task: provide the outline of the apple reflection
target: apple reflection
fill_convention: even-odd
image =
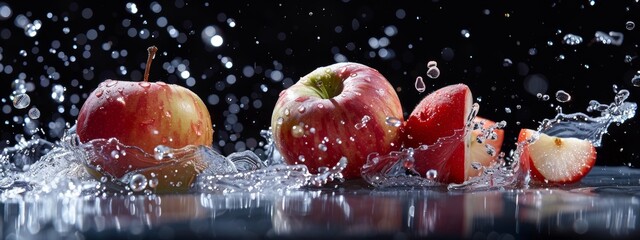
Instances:
[[[272,220],[274,233],[283,236],[380,236],[401,236],[463,238],[530,238],[560,236],[606,237],[610,238],[631,236],[640,229],[637,217],[640,210],[640,202],[636,197],[599,196],[592,191],[569,191],[558,189],[529,189],[509,191],[492,191],[457,193],[431,190],[400,192],[370,192],[366,194],[349,194],[330,192],[306,192],[280,198],[274,202]]]

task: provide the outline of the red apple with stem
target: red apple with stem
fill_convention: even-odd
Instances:
[[[128,158],[126,153],[113,156],[101,153],[101,157],[94,157],[90,164],[117,178],[121,178],[127,173],[144,169],[156,168],[152,175],[158,175],[160,181],[165,180],[172,185],[187,187],[191,184],[197,173],[207,165],[197,159],[168,165],[167,161],[161,161],[154,158],[154,149],[159,145],[171,148],[181,148],[191,145],[204,145],[209,147],[212,143],[213,133],[211,117],[205,104],[195,93],[181,86],[162,82],[148,82],[149,69],[157,48],[153,46],[148,49],[149,55],[146,66],[143,82],[137,82],[117,80],[107,80],[101,83],[88,97],[80,110],[76,126],[77,134],[82,144],[97,139],[116,139],[123,145],[134,147],[143,152],[142,157]],[[161,175],[165,171],[172,176]],[[162,166],[174,166],[167,169]]]
[[[597,154],[594,146],[589,140],[567,137],[558,137],[552,136],[530,129],[521,129],[518,139],[518,144],[521,149],[519,159],[521,165],[525,169],[529,169],[531,178],[535,182],[545,184],[565,184],[578,182],[585,177],[595,164]]]
[[[461,183],[466,179],[465,168],[471,166],[470,149],[470,136],[467,132],[471,121],[473,107],[472,94],[468,86],[464,84],[453,84],[438,89],[424,97],[414,109],[404,124],[403,147],[410,147],[419,150],[414,153],[415,168],[422,176],[427,177],[428,170],[435,170],[437,174],[435,180],[444,183]]]
[[[275,145],[287,164],[305,164],[313,174],[321,167],[334,167],[344,156],[348,163],[342,174],[345,179],[359,178],[361,168],[370,153],[384,154],[399,149],[399,128],[403,120],[402,107],[393,86],[375,69],[359,63],[345,62],[318,68],[300,79],[296,84],[281,92],[273,112],[271,126]]]

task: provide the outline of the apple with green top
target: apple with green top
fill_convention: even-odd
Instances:
[[[394,88],[382,74],[375,69],[359,63],[345,62],[317,68],[302,78],[289,88],[281,92],[272,114],[271,125],[275,145],[287,164],[305,164],[311,173],[317,173],[319,168],[336,166],[342,157],[348,161],[347,166],[342,173],[345,179],[359,178],[361,168],[370,153],[386,154],[400,148],[400,128],[403,121],[402,107]]]
[[[122,154],[111,154],[97,153],[91,160],[89,164],[102,171],[89,171],[96,176],[101,176],[103,172],[119,179],[128,173],[138,171],[149,179],[157,178],[159,182],[156,191],[181,191],[187,189],[197,174],[207,166],[201,159],[194,158],[184,161],[177,159],[154,159],[154,151],[158,145],[177,149],[192,145],[202,145],[211,147],[213,135],[211,117],[205,104],[195,93],[181,86],[162,82],[148,82],[149,68],[157,50],[154,45],[148,49],[149,53],[144,76],[144,81],[139,82],[116,80],[107,80],[101,83],[88,97],[80,110],[76,126],[77,134],[81,142],[85,143],[97,139],[116,139],[123,145],[134,147],[145,153],[142,157],[128,157],[126,153]]]

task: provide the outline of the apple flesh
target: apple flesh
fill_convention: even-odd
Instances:
[[[349,162],[342,173],[345,179],[359,178],[361,168],[370,153],[386,154],[399,148],[399,129],[403,120],[402,107],[393,86],[375,69],[359,63],[345,62],[318,68],[300,79],[296,84],[281,92],[272,114],[271,125],[275,145],[287,164],[305,164],[311,173],[317,173],[320,167],[334,167],[344,156]]]
[[[518,139],[518,144],[522,147],[519,162],[524,169],[529,169],[531,178],[534,182],[546,184],[565,184],[578,182],[585,177],[595,164],[596,158],[596,152],[595,148],[591,142],[585,139],[552,136],[529,129],[521,129]]]
[[[504,139],[504,130],[499,128],[495,128],[495,121],[478,116],[476,116],[472,122],[480,127],[471,131],[470,150],[470,163],[465,163],[465,176],[467,180],[472,177],[478,176],[483,172],[482,168],[476,168],[472,165],[476,165],[484,167],[489,167],[497,161]],[[489,133],[489,135],[484,137],[485,133]]]
[[[135,147],[144,152],[143,157],[129,157],[125,154],[119,154],[115,157],[108,154],[104,154],[92,160],[91,164],[116,178],[120,178],[130,172],[153,167],[160,168],[155,170],[155,175],[164,172],[173,172],[175,176],[168,176],[166,182],[175,185],[186,186],[190,185],[196,174],[207,166],[201,162],[194,162],[188,161],[177,164],[181,167],[174,169],[162,169],[161,165],[167,162],[154,159],[154,150],[157,146],[161,145],[171,148],[181,148],[191,145],[211,146],[213,135],[211,117],[205,104],[197,95],[188,89],[180,86],[161,82],[147,82],[148,70],[144,82],[109,80],[102,82],[88,97],[81,108],[76,125],[77,135],[82,143],[97,139],[108,139],[115,138],[123,145]],[[179,184],[176,184],[179,179],[185,180]],[[159,176],[159,180],[163,180],[165,176]],[[175,170],[183,171],[175,174]]]
[[[427,177],[427,171],[434,170],[438,173],[435,180],[444,183],[461,183],[466,179],[465,172],[465,166],[470,165],[470,135],[465,133],[469,121],[469,117],[472,110],[472,94],[468,86],[464,84],[454,84],[438,89],[423,98],[411,113],[404,125],[403,146],[418,149],[414,154],[415,168],[422,176]],[[425,144],[427,146],[426,150],[421,150]]]

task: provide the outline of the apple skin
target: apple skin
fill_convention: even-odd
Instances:
[[[305,164],[311,173],[317,173],[319,167],[334,167],[342,157],[346,157],[348,163],[342,174],[345,179],[359,178],[361,169],[370,153],[386,154],[400,147],[400,127],[387,123],[387,117],[400,124],[403,120],[402,105],[393,87],[384,76],[375,69],[359,63],[345,62],[318,68],[303,77],[295,84],[281,92],[272,114],[271,125],[275,145],[287,164]]]
[[[460,83],[446,86],[436,90],[423,98],[408,117],[403,128],[403,147],[408,147],[420,149],[423,144],[429,147],[425,150],[419,150],[414,153],[415,169],[425,178],[426,172],[432,169],[437,171],[436,181],[443,183],[462,183],[465,179],[465,167],[469,157],[470,134],[465,135],[467,120],[472,109],[472,95],[468,86]]]
[[[113,176],[119,178],[130,172],[152,167],[157,167],[165,162],[154,159],[154,148],[160,144],[172,148],[182,148],[189,145],[203,145],[208,146],[212,145],[213,132],[211,118],[206,106],[200,98],[193,92],[181,86],[159,82],[137,82],[113,80],[105,80],[89,96],[80,110],[76,126],[77,134],[82,143],[97,139],[106,139],[115,138],[125,145],[136,147],[148,154],[145,158],[127,159],[127,156],[122,156],[115,162],[107,157],[95,159],[92,163]],[[180,175],[188,176],[187,179],[193,180],[197,172],[202,170],[202,163],[192,163],[192,168],[186,167]],[[164,171],[157,169],[156,174]]]

